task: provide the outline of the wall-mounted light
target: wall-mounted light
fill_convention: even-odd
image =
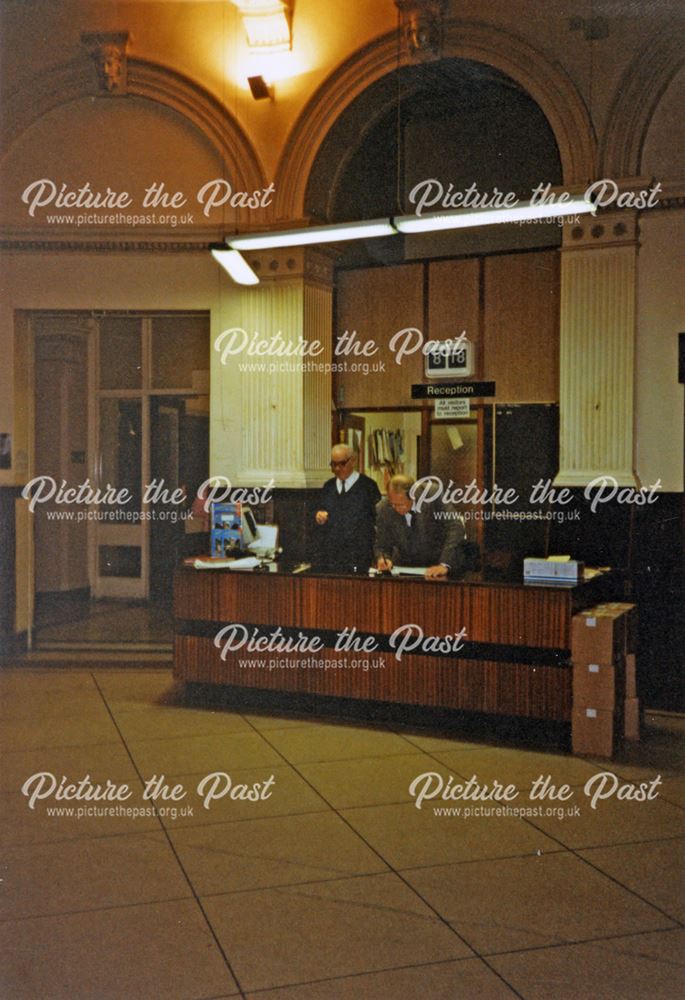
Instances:
[[[239,9],[246,34],[249,48],[254,52],[273,53],[288,51],[292,48],[291,23],[292,12],[290,0],[232,0],[233,4]]]
[[[265,79],[263,75],[257,75],[246,78],[252,95],[255,100],[274,99],[274,88]]]

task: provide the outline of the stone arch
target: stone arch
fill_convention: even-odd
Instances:
[[[126,94],[158,103],[178,113],[205,136],[223,162],[235,187],[244,190],[256,190],[265,186],[265,174],[258,156],[249,138],[235,119],[217,99],[197,83],[169,68],[149,61],[129,56],[127,60],[127,85]],[[6,99],[0,141],[0,150],[3,156],[12,144],[35,122],[55,108],[84,98],[98,96],[96,81],[91,60],[83,58],[57,67],[27,88]],[[104,98],[110,100],[126,100],[123,95]]]
[[[559,148],[565,186],[586,185],[596,177],[597,157],[596,140],[587,109],[573,82],[563,69],[519,37],[492,26],[452,20],[446,24],[443,56],[467,59],[493,66],[513,79],[536,101],[550,124]],[[397,67],[397,35],[391,31],[355,53],[331,74],[304,108],[289,136],[281,158],[276,179],[276,214],[283,219],[303,216],[305,191],[311,168],[325,136],[346,107],[371,84]]]
[[[651,119],[662,96],[680,68],[685,65],[685,32],[674,27],[658,34],[650,40],[638,57],[630,64],[619,85],[608,118],[608,125],[602,141],[600,159],[602,176],[616,178],[639,176],[642,164],[643,147]]]

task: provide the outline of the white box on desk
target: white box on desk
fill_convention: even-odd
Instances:
[[[583,579],[584,569],[584,563],[576,560],[569,560],[561,561],[552,559],[534,558],[524,558],[524,580],[550,580],[564,582],[577,582]]]

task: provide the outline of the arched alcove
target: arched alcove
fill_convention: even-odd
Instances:
[[[615,178],[638,176],[650,165],[643,163],[643,150],[648,131],[658,105],[674,77],[685,64],[685,32],[675,23],[669,29],[650,39],[640,54],[630,65],[619,85],[608,121],[608,126],[602,142],[600,162],[603,176]]]
[[[560,157],[563,183],[567,186],[587,184],[594,178],[596,170],[596,141],[586,107],[571,79],[559,65],[516,35],[495,27],[471,22],[449,21],[446,26],[443,53],[445,59],[469,60],[497,70],[511,80],[537,104],[554,134]],[[277,174],[276,214],[283,218],[301,217],[304,213],[307,186],[312,167],[328,134],[347,107],[376,81],[397,69],[397,36],[390,32],[355,53],[329,76],[305,107],[289,136]]]
[[[95,131],[90,133],[91,143],[80,144],[79,155],[104,138],[100,133],[107,128],[107,116],[115,117],[118,104],[127,112],[120,117],[131,122],[135,140],[135,129],[146,126],[141,122],[147,117],[147,126],[155,129],[161,123],[175,121],[179,143],[175,156],[179,158],[204,149],[199,162],[213,160],[220,172],[211,176],[226,176],[234,190],[253,191],[265,187],[264,171],[250,140],[233,116],[216,98],[195,82],[167,67],[143,59],[129,58],[126,94],[114,97],[100,93],[91,61],[85,56],[50,70],[28,90],[16,92],[6,100],[0,135],[3,166],[20,155],[15,149],[34,128],[40,130],[40,122],[45,120],[44,135],[52,135],[50,114],[60,120],[60,109],[68,109],[61,117],[65,122],[81,116],[71,127],[83,128],[87,119],[93,128],[93,113],[99,118]],[[168,167],[171,153],[160,148],[158,158],[160,167]],[[146,136],[148,145],[154,151],[154,131]],[[126,150],[127,134],[121,134],[121,153]],[[91,114],[84,111],[91,105]]]
[[[140,231],[160,224],[161,215],[172,218],[192,216],[194,225],[223,220],[220,211],[204,217],[196,195],[204,183],[224,175],[224,163],[207,137],[174,110],[144,98],[132,97],[125,100],[85,97],[55,107],[31,124],[13,143],[2,164],[3,185],[0,194],[0,210],[5,226],[14,227],[47,227],[53,215],[63,216],[64,221],[53,226],[55,234],[68,226],[67,215],[89,216],[74,224],[84,238],[93,227],[107,224],[94,219],[116,214],[111,205],[91,211],[86,204],[76,208],[59,206],[58,196],[63,184],[70,191],[77,191],[87,184],[92,192],[129,195],[118,204],[129,221],[117,227]],[[156,206],[150,193],[145,204],[146,193],[155,184],[161,193]],[[163,204],[162,197],[166,192],[167,198],[182,194],[175,207]],[[233,221],[234,212],[225,216]]]
[[[440,210],[451,194],[473,191],[473,196],[483,198],[511,192],[524,202],[540,184],[561,185],[562,167],[555,137],[539,106],[508,76],[481,63],[450,58],[406,67],[376,80],[345,109],[325,138],[312,167],[305,195],[305,214],[330,222],[413,213],[425,202],[424,212]],[[550,227],[508,228],[504,241],[501,226],[496,238],[499,248],[559,244],[559,227]],[[420,242],[427,256],[473,250],[473,240],[464,240],[464,234]]]

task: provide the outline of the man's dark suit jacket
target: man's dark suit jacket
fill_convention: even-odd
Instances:
[[[455,517],[442,518],[439,512],[445,512],[445,507],[438,502],[422,504],[422,510],[413,512],[413,523],[411,529],[407,524],[405,516],[397,513],[386,498],[377,505],[375,557],[386,556],[396,565],[419,566],[429,567],[443,563],[449,567],[450,574],[457,574],[463,571],[465,564],[464,544],[465,536],[463,521]]]
[[[337,479],[333,477],[325,483],[321,490],[317,508],[329,512],[328,524],[316,528],[316,539],[318,543],[318,552],[315,558],[318,568],[344,573],[366,571],[373,561],[373,546],[376,505],[381,495],[374,480],[361,473],[350,490],[341,494],[337,493]]]

